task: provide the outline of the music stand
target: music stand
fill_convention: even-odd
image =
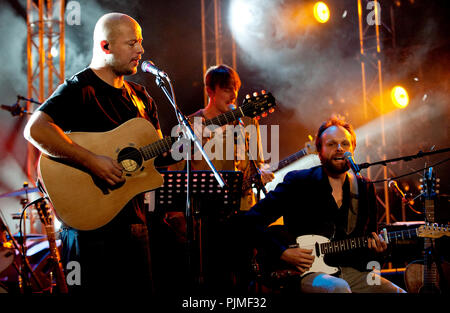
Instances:
[[[225,187],[220,187],[212,171],[197,171],[195,170],[191,172],[190,182],[191,204],[191,220],[186,220],[187,232],[187,253],[189,270],[193,273],[193,266],[192,262],[193,252],[193,246],[191,241],[197,241],[199,266],[198,269],[198,283],[203,284],[203,254],[202,247],[203,243],[202,236],[202,217],[211,216],[217,217],[222,222],[232,215],[238,212],[240,207],[243,173],[238,171],[219,171],[226,183]],[[180,211],[184,212],[186,200],[187,180],[187,171],[161,171],[160,173],[164,178],[164,182],[163,186],[155,190],[155,212],[161,212]],[[193,219],[196,219],[196,239],[190,238],[189,233],[193,228],[194,224]]]

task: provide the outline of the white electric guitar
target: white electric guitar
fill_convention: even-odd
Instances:
[[[309,270],[301,274],[294,270],[279,270],[271,273],[272,277],[277,278],[289,276],[303,276],[309,273],[316,272],[321,272],[332,275],[338,272],[340,268],[328,266],[324,261],[325,255],[334,254],[358,248],[368,248],[368,237],[361,237],[345,239],[346,240],[331,241],[326,237],[318,235],[304,235],[297,237],[295,245],[290,245],[289,248],[299,248],[312,250],[312,255],[315,256],[314,262]],[[450,225],[425,224],[418,228],[399,231],[389,232],[383,229],[382,234],[386,243],[394,242],[401,240],[411,239],[416,237],[439,238],[443,236],[450,236]]]

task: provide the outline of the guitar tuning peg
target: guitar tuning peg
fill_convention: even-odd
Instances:
[[[255,91],[253,94],[254,97],[257,97],[258,95],[257,91],[256,93]]]
[[[438,184],[440,182],[440,178],[437,178],[436,181]]]

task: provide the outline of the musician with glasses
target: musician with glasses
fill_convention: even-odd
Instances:
[[[283,181],[262,200],[255,205],[244,217],[245,221],[244,226],[255,231],[253,237],[265,259],[260,261],[262,269],[265,260],[267,269],[276,273],[275,268],[291,268],[300,280],[299,284],[294,282],[294,286],[307,293],[348,293],[352,292],[383,293],[392,293],[404,292],[402,289],[377,274],[371,273],[373,264],[380,264],[387,251],[387,245],[382,236],[377,234],[377,206],[374,185],[368,179],[356,176],[349,169],[348,163],[344,157],[345,152],[353,153],[356,146],[356,137],[351,125],[338,117],[332,117],[320,126],[316,139],[316,145],[321,165],[304,170],[297,170],[287,173]],[[325,256],[325,263],[329,266],[337,266],[341,270],[337,273],[315,272],[308,272],[318,255],[313,255],[312,247],[295,246],[296,238],[303,235],[319,235],[335,240],[364,236],[368,236],[368,248],[355,249],[335,255]],[[266,227],[283,215],[284,224],[281,231]]]

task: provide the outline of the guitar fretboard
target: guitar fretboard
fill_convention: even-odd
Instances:
[[[241,109],[237,108],[239,109],[229,111],[220,115],[217,116],[211,119],[205,120],[205,126],[214,125],[222,126],[233,122],[244,116],[244,115],[241,110]],[[242,105],[245,106],[245,105],[246,104]]]
[[[171,149],[173,142],[173,138],[168,136],[163,139],[157,141],[153,143],[146,146],[144,146],[139,149],[144,158],[144,160],[148,160],[162,154],[163,153],[168,151]]]
[[[368,247],[368,239],[372,237],[363,236],[365,237],[360,237],[352,238],[341,240],[334,241],[320,244],[320,250],[322,254],[330,254],[337,253],[359,248],[364,248]],[[400,240],[411,239],[417,237],[417,229],[409,229],[407,230],[391,232],[387,233],[387,235],[389,242]]]
[[[275,105],[275,101],[273,97],[270,93],[266,93],[251,99],[246,99],[246,102],[245,102],[234,110],[231,110],[215,117],[211,119],[205,120],[204,124],[207,126],[212,125],[222,126],[233,122],[244,116],[255,117],[261,114]]]
[[[308,154],[307,153],[306,149],[302,149],[291,155],[279,162],[276,168],[274,167],[270,170],[274,172],[280,170],[294,162],[304,156]]]

